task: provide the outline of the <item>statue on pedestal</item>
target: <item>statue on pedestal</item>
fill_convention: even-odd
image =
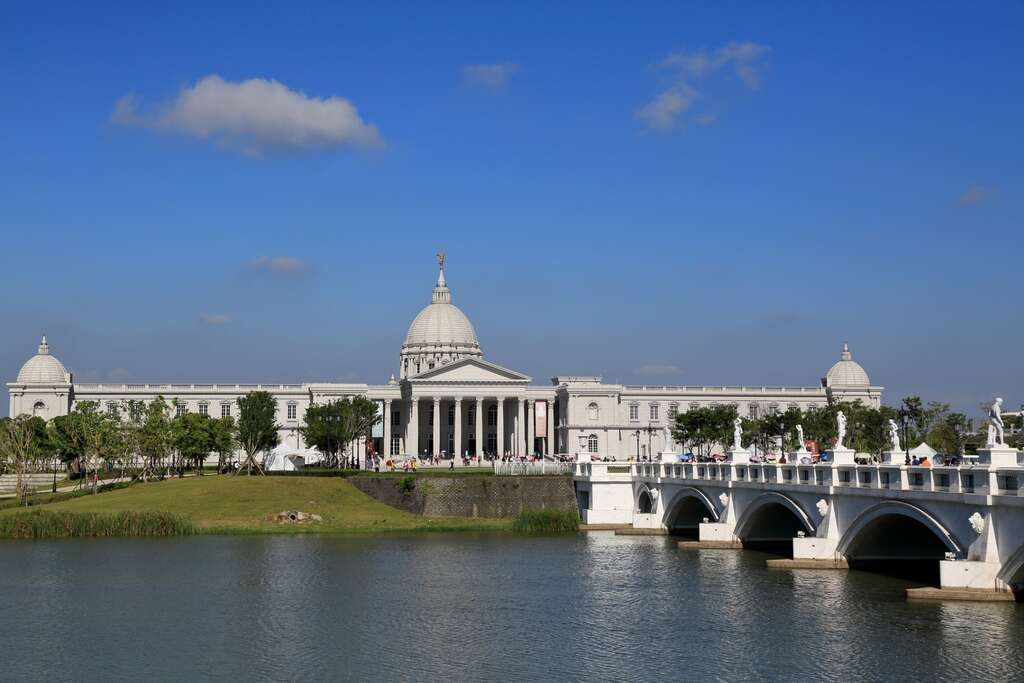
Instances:
[[[801,452],[805,450],[805,441],[803,429],[802,424],[797,424],[795,427],[797,434],[797,439],[798,445],[797,450]]]
[[[733,448],[736,450],[742,450],[742,420],[739,416],[734,419],[734,430],[733,434],[734,438]]]
[[[988,411],[988,430],[986,446],[991,448],[1000,445],[1005,445],[1004,434],[1004,424],[1001,413],[1002,398],[997,397],[990,405]]]
[[[663,429],[664,445],[665,452],[673,452],[673,448],[671,431],[668,425],[665,425]]]
[[[837,439],[835,448],[838,450],[846,450],[844,443],[847,427],[847,419],[844,413],[841,410],[837,412]]]
[[[902,451],[901,447],[899,433],[899,427],[893,418],[888,420],[889,426],[891,449],[892,451],[897,452]]]

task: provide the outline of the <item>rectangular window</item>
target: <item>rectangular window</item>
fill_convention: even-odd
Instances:
[[[487,422],[488,426],[496,426],[497,422],[497,406],[493,405],[488,408],[488,413]]]
[[[467,407],[467,424],[475,424],[475,405],[471,405]]]
[[[649,415],[651,421],[659,421],[659,404],[654,403],[650,405]]]
[[[184,415],[188,412],[186,404],[182,402],[178,402],[176,405],[176,416],[180,417]]]
[[[447,422],[448,426],[454,426],[455,420],[455,409],[454,405],[449,407],[448,412],[448,420]]]
[[[391,415],[391,422],[392,426],[401,426],[401,414],[399,410],[393,408]]]
[[[492,433],[488,433],[486,441],[487,441],[486,451],[490,453],[496,453],[497,447],[496,434]]]
[[[393,434],[391,438],[391,446],[390,455],[399,455],[401,448],[401,437],[397,434]]]
[[[295,420],[297,417],[297,405],[294,403],[289,403],[287,406],[287,419],[291,420]]]
[[[669,406],[669,418],[674,421],[678,413],[678,405],[673,404]]]
[[[629,421],[639,421],[639,404],[630,404],[629,409]]]
[[[221,403],[221,417],[231,417],[231,403]]]
[[[199,406],[199,413],[202,415],[208,415],[208,404],[204,403],[200,403]]]
[[[117,417],[119,413],[119,408],[117,403],[111,402],[107,404],[107,410],[108,414],[112,417]]]

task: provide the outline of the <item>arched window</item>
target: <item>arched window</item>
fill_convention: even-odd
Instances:
[[[588,419],[592,421],[597,421],[599,418],[599,408],[597,402],[593,402],[588,405],[587,411]]]
[[[46,408],[45,404],[41,401],[39,401],[34,404],[32,411],[33,416],[41,416],[45,412]]]
[[[598,453],[598,438],[596,434],[590,434],[587,441],[588,445],[588,452],[594,454]]]

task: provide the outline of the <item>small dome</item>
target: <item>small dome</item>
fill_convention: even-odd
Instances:
[[[45,335],[39,346],[37,354],[28,360],[21,369],[17,377],[17,383],[26,384],[66,384],[71,382],[71,377],[61,362],[55,357],[50,354]]]
[[[868,375],[862,366],[852,359],[852,354],[849,350],[848,344],[844,343],[843,349],[840,360],[831,367],[826,376],[827,387],[870,387],[870,382]]]

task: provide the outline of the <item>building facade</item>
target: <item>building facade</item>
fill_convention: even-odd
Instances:
[[[399,376],[382,385],[325,383],[281,384],[219,384],[77,383],[42,338],[37,354],[25,363],[15,381],[8,383],[11,415],[37,415],[47,419],[70,412],[78,402],[95,401],[105,410],[118,411],[127,400],[150,401],[162,396],[177,414],[197,412],[216,417],[237,415],[237,399],[259,389],[275,396],[282,441],[302,449],[301,425],[308,406],[344,397],[363,396],[377,403],[383,419],[372,435],[373,452],[399,456],[434,454],[505,455],[590,453],[602,458],[623,459],[652,455],[666,449],[665,430],[676,413],[710,405],[733,404],[742,416],[753,417],[793,407],[804,409],[826,405],[830,395],[837,400],[855,400],[878,407],[883,387],[872,386],[868,376],[844,344],[841,356],[817,386],[690,386],[606,384],[597,376],[556,376],[547,385],[535,385],[530,376],[487,361],[470,319],[453,303],[442,262],[430,302],[414,319],[399,352]]]

